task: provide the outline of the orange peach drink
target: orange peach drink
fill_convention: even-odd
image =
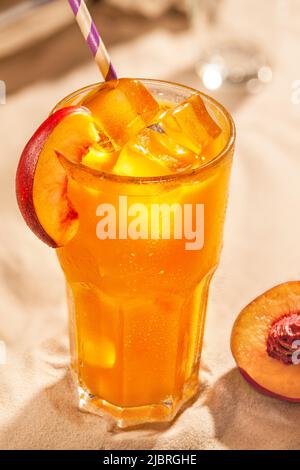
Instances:
[[[72,366],[78,385],[81,407],[95,411],[105,410],[115,417],[120,426],[172,419],[182,404],[195,395],[199,387],[198,375],[209,283],[219,261],[234,140],[234,126],[228,113],[214,100],[191,89],[170,83],[147,80],[122,79],[82,89],[62,101],[49,119],[44,148],[24,150],[25,154],[38,153],[39,158],[29,165],[27,157],[22,156],[18,172],[17,187],[19,205],[29,225],[45,241],[55,247],[66,279],[69,305]],[[187,237],[174,237],[175,223],[174,204],[181,207],[201,205],[204,215],[201,225],[204,239],[200,249],[187,249]],[[115,209],[115,231],[112,237],[99,236],[97,228],[103,214],[103,203]],[[144,211],[136,224],[137,236],[130,237],[122,224],[134,223],[133,204],[143,205]],[[153,204],[161,208],[154,238],[151,223]],[[162,238],[163,225],[167,218],[170,223],[169,238]],[[33,179],[32,188],[24,188],[23,173]],[[50,123],[59,112],[62,116],[55,125]]]

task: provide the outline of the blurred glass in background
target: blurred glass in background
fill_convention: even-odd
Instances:
[[[150,18],[156,18],[160,16],[173,6],[181,10],[185,10],[185,0],[106,0],[108,3],[128,12],[139,13],[146,16]]]
[[[159,51],[154,48],[150,55],[157,55],[157,66],[153,68],[153,74],[163,77],[169,76],[164,63],[164,57],[168,56],[168,64],[172,59],[179,72],[181,67],[186,74],[178,79],[192,86],[201,86],[200,82],[209,91],[227,91],[238,96],[237,91],[256,93],[271,81],[278,65],[278,58],[283,56],[280,50],[281,44],[287,34],[287,30],[298,22],[300,0],[86,0],[109,48],[128,43],[129,48],[135,47],[129,41],[140,39],[155,30],[160,44]],[[0,44],[1,80],[5,80],[9,93],[35,81],[59,75],[90,59],[89,52],[85,46],[66,0],[0,0]],[[191,45],[182,37],[185,32],[191,36]],[[191,56],[191,50],[194,56],[188,63],[179,57]],[[293,7],[296,13],[289,13]],[[186,50],[181,49],[184,42]]]
[[[288,0],[244,0],[240,1],[234,0],[187,0],[188,10],[195,42],[199,52],[199,60],[196,65],[196,70],[207,90],[215,90],[223,86],[243,87],[250,92],[260,91],[263,86],[272,80],[273,72],[276,66],[278,46],[286,12],[288,8]]]

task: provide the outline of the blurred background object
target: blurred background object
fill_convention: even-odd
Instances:
[[[69,6],[67,0],[0,0],[0,78],[6,82],[8,93],[12,93],[30,84],[47,79],[56,78],[84,63],[91,63],[91,57],[81,37]],[[185,0],[154,2],[146,2],[138,0],[133,2],[104,0],[89,0],[87,2],[94,18],[108,46],[124,45],[155,30],[176,33],[187,29],[187,20],[184,10]],[[162,40],[162,50],[169,45]],[[153,15],[158,15],[154,22]],[[174,55],[171,51],[170,58]]]
[[[194,70],[189,72],[189,84],[204,87],[212,92],[231,87],[230,93],[256,93],[272,80],[276,64],[279,47],[289,19],[289,6],[294,0],[211,0],[88,0],[89,7],[108,45],[124,44],[153,31],[161,31],[161,40],[153,42],[153,50],[150,55],[157,53],[157,66],[153,71],[157,78],[157,68],[161,65],[163,79],[164,56],[168,65],[172,59],[175,67],[184,69],[187,59],[195,64]],[[67,0],[0,0],[0,46],[1,78],[7,82],[8,94],[37,80],[59,75],[76,66],[90,59],[74,23]],[[186,32],[184,41],[186,49],[177,48],[175,42],[181,42],[180,34],[182,30]],[[176,34],[172,47],[167,39],[166,32]]]
[[[244,87],[249,92],[254,93],[260,91],[263,85],[269,83],[272,79],[273,73],[272,69],[276,61],[276,52],[277,48],[281,11],[284,2],[280,0],[245,0],[237,2],[236,0],[188,0],[189,14],[195,40],[199,53],[199,59],[196,64],[196,70],[202,80],[203,85],[209,90],[215,90],[225,85],[237,87]]]
[[[178,8],[180,10],[184,10],[185,6],[185,2],[181,0],[107,0],[108,3],[115,6],[120,8],[122,10],[130,11],[135,13],[139,13],[148,17],[152,18],[156,18],[160,16],[167,11],[172,7]]]
[[[52,34],[61,29],[72,20],[72,16],[68,12],[65,7],[65,0],[14,0],[10,1],[2,0],[0,8],[0,59],[40,40]]]

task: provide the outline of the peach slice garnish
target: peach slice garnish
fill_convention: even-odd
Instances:
[[[99,136],[90,111],[82,107],[68,107],[58,110],[53,114],[42,124],[29,141],[23,151],[19,163],[16,176],[16,191],[19,208],[26,222],[33,232],[43,241],[51,247],[63,246],[74,236],[78,227],[78,216],[68,196],[68,178],[55,153],[60,152],[67,156],[71,161],[80,162],[90,147],[98,142]]]
[[[282,284],[271,289],[257,298],[241,311],[232,329],[231,347],[234,358],[244,378],[259,391],[267,395],[292,402],[300,402],[300,354],[300,281],[295,281]]]

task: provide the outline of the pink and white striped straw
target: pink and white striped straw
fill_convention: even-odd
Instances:
[[[84,0],[68,0],[71,7],[76,18],[77,22],[88,45],[103,76],[106,81],[117,78],[117,76],[107,51],[105,46],[102,40],[95,24],[89,12]]]

